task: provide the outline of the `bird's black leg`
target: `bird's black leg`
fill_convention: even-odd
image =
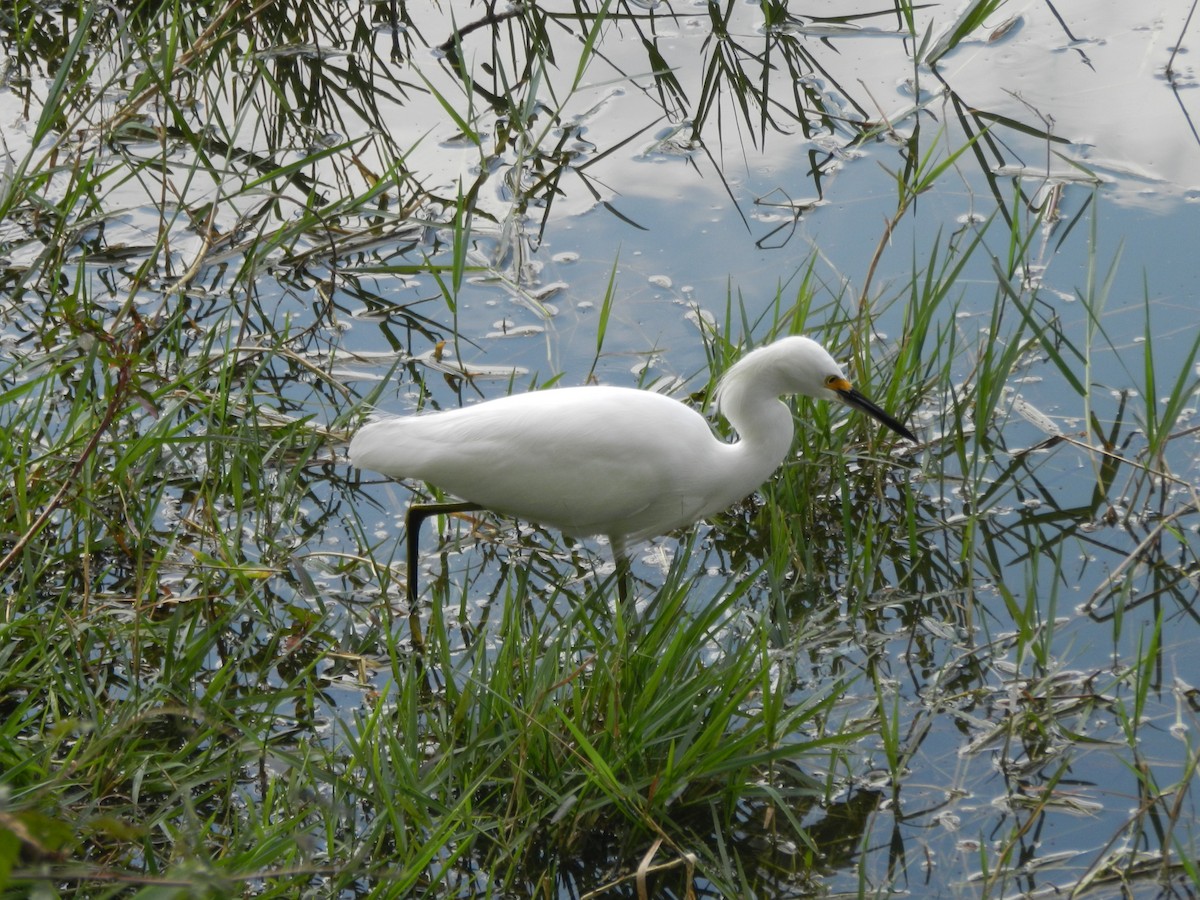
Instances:
[[[405,516],[407,580],[406,598],[409,611],[411,636],[414,648],[419,652],[424,652],[424,643],[420,623],[417,599],[417,582],[420,528],[423,521],[432,516],[460,512],[478,511],[483,507],[467,501],[410,505]]]
[[[616,558],[616,571],[619,601],[623,607],[628,608],[629,604],[630,588],[630,583],[632,576],[632,572],[629,560],[626,556],[621,555]]]
[[[610,536],[610,547],[615,565],[619,601],[623,608],[628,609],[629,605],[630,587],[632,579],[632,571],[629,556],[624,542],[617,538]]]

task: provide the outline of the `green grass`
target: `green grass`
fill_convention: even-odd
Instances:
[[[761,5],[762,32],[748,37],[734,4],[712,5],[698,80],[689,83],[651,17],[619,2],[565,14],[531,6],[455,24],[448,43],[407,20],[396,57],[383,58],[375,24],[318,4],[79,4],[51,13],[26,3],[0,13],[0,33],[31,117],[0,178],[0,475],[11,488],[0,494],[0,891],[5,896],[753,896],[911,891],[926,851],[944,893],[1002,897],[1027,888],[1030,870],[1069,892],[1116,882],[1196,891],[1194,692],[1185,669],[1194,632],[1197,505],[1190,420],[1200,339],[1167,358],[1149,284],[1136,353],[1114,334],[1107,310],[1125,259],[1100,258],[1102,200],[1088,199],[1059,231],[1087,248],[1074,306],[1052,305],[1033,277],[1048,212],[989,176],[988,214],[938,231],[916,221],[927,198],[970,181],[1005,123],[922,134],[920,113],[881,126],[869,99],[843,85],[818,86],[819,61],[784,4]],[[864,391],[914,425],[925,441],[915,448],[831,407],[798,400],[796,452],[760,492],[706,526],[662,541],[669,563],[637,565],[637,609],[621,607],[601,549],[489,518],[445,520],[424,542],[421,609],[407,610],[396,520],[412,492],[351,473],[336,452],[389,385],[408,384],[426,405],[449,405],[498,388],[454,365],[470,349],[459,325],[463,293],[486,289],[546,312],[520,266],[556,225],[549,210],[575,190],[630,223],[599,178],[601,160],[648,138],[649,122],[590,154],[572,148],[578,99],[604,80],[657,97],[664,117],[687,111],[693,151],[735,133],[757,146],[821,128],[853,147],[888,132],[905,135],[891,175],[896,198],[859,276],[831,281],[816,247],[762,304],[731,283],[724,310],[677,356],[697,362],[679,396],[705,410],[718,376],[747,348],[801,330],[826,341]],[[626,366],[618,319],[631,251],[599,261],[603,292],[580,381]],[[433,128],[393,129],[393,109],[423,104],[454,127],[479,164],[450,180],[419,167]],[[900,3],[892,19],[930,65],[990,22],[989,3],[971,5],[938,40],[918,30],[920,7]],[[394,354],[374,367],[379,385],[344,376],[357,352],[352,329],[371,330]],[[625,72],[607,50],[615,39],[643,48],[645,68]],[[553,385],[565,372],[513,373],[507,389]],[[1070,859],[1029,855],[1043,836],[1070,850]],[[413,655],[409,614],[421,617],[427,653]],[[1069,829],[1079,814],[1099,824],[1083,836]]]

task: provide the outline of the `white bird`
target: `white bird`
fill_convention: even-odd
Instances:
[[[551,527],[573,537],[606,536],[620,567],[630,544],[686,526],[733,505],[756,490],[782,462],[793,444],[793,414],[780,397],[795,394],[844,403],[865,412],[906,439],[917,441],[911,431],[853,388],[830,353],[808,337],[790,336],[747,353],[722,376],[715,392],[717,407],[740,436],[731,444],[718,439],[703,415],[678,400],[647,390],[599,386],[551,389],[503,397],[460,409],[369,422],[354,435],[348,451],[352,465],[396,478],[423,480],[464,501],[452,504],[411,506],[407,518],[410,603],[415,604],[415,561],[420,521],[431,513],[483,509]]]

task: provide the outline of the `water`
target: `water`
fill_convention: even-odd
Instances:
[[[586,71],[575,68],[580,42],[564,20],[547,22],[558,65],[543,66],[510,20],[471,32],[461,49],[479,84],[471,101],[438,45],[451,33],[447,10],[413,4],[404,60],[387,63],[390,32],[351,20],[318,22],[330,52],[260,55],[301,117],[272,106],[248,116],[245,96],[214,93],[194,109],[200,119],[238,125],[205,148],[221,165],[197,168],[189,146],[172,151],[173,180],[136,161],[155,158],[159,144],[129,141],[100,164],[138,178],[114,179],[103,224],[85,229],[64,281],[86,280],[99,308],[113,313],[161,234],[171,236],[144,293],[152,307],[183,277],[199,328],[223,335],[180,352],[245,352],[291,321],[294,357],[328,368],[346,395],[293,361],[272,359],[262,403],[284,414],[334,422],[366,395],[387,412],[463,404],[548,382],[673,386],[681,397],[707,380],[704,326],[757,341],[807,282],[816,293],[806,328],[839,327],[866,296],[878,337],[871,371],[855,373],[881,393],[891,384],[887,352],[903,336],[909,281],[953,240],[985,235],[938,315],[967,347],[1003,344],[1020,320],[1014,309],[990,332],[1009,233],[1004,213],[1035,197],[1057,205],[1058,223],[1032,229],[1038,317],[1059,319],[1057,346],[1030,344],[992,423],[948,415],[944,398],[915,412],[928,446],[898,467],[889,497],[913,496],[946,578],[914,596],[873,596],[870,632],[852,616],[862,598],[830,574],[789,573],[790,628],[810,628],[811,660],[790,663],[814,685],[850,670],[863,674],[843,702],[848,720],[875,707],[874,675],[895,691],[903,724],[905,783],[887,785],[885,751],[874,742],[846,779],[846,801],[885,787],[889,800],[864,828],[863,854],[825,874],[828,889],[856,891],[860,880],[940,896],[977,891],[981,848],[1008,860],[1023,891],[1077,883],[1123,841],[1139,788],[1128,767],[1145,764],[1164,786],[1189,778],[1195,578],[1196,397],[1186,401],[1167,454],[1123,464],[1070,443],[1041,446],[1056,430],[1079,440],[1091,414],[1115,434],[1110,452],[1136,451],[1148,335],[1162,403],[1179,371],[1193,379],[1195,235],[1200,232],[1200,141],[1195,140],[1196,73],[1186,40],[1164,75],[1189,9],[1177,0],[1147,11],[1130,4],[1009,4],[931,69],[913,62],[915,46],[934,46],[958,10],[939,4],[919,11],[915,40],[864,4],[838,8],[852,28],[797,16],[764,29],[758,4],[683,4],[607,25]],[[374,591],[328,562],[368,537],[385,557],[410,489],[378,482],[351,489],[342,459],[312,477],[294,543],[296,575],[271,588],[305,602],[305,577],[348,635],[377,626]],[[463,642],[486,625],[508,559],[523,562],[527,540],[478,541],[462,528],[421,576],[448,573],[468,609]],[[1129,692],[1118,679],[1161,618],[1165,626],[1144,727],[1134,739],[1121,729]],[[761,545],[733,528],[702,532],[696,605],[723,591],[730,560]],[[604,547],[565,548],[546,535],[532,576],[552,603],[557,583],[587,583]],[[284,158],[349,141],[354,151],[313,161],[297,178],[272,180],[281,209],[258,215],[269,194],[252,159],[220,147]],[[897,212],[897,174],[919,159],[944,160],[977,139],[886,232]],[[403,187],[382,203],[326,213],[320,227],[301,227],[316,182],[325,201],[373,190],[381,173]],[[744,115],[719,61],[751,74],[742,92],[759,89],[762,57],[773,65],[768,106],[774,121]],[[349,59],[367,73],[375,109],[311,100],[303,75],[338,88],[353,82]],[[7,153],[20,160],[35,140],[21,90],[0,92]],[[34,227],[4,229],[6,266],[29,265],[46,245]],[[194,215],[225,193],[239,197],[214,215],[218,233],[258,238],[208,247]],[[24,346],[33,326],[27,298],[4,306],[4,346]],[[1033,661],[1012,609],[1029,606],[1041,612],[1044,657]],[[973,450],[989,462],[973,469],[937,438],[977,428]],[[661,584],[673,537],[640,555],[639,575]],[[359,696],[343,682],[320,707],[323,716],[345,717]],[[441,216],[464,193],[477,192],[474,220],[454,224]],[[760,615],[773,590],[764,577],[738,614]],[[499,116],[485,102],[507,79],[517,103]],[[1087,384],[1085,400],[1053,360],[1058,352]],[[651,75],[643,34],[672,68]],[[834,557],[855,543],[832,522]],[[957,356],[955,380],[967,380],[975,355]],[[958,560],[975,575],[966,590],[950,568]],[[596,347],[609,286],[614,297],[599,351]],[[1162,467],[1172,479],[1144,480],[1140,465]],[[59,171],[46,190],[55,198],[70,188]],[[387,690],[387,670],[367,673],[369,685]],[[1161,549],[1141,562],[1130,556],[1140,544]],[[35,72],[35,101],[53,77]],[[242,526],[236,511],[220,510],[230,530]],[[1002,846],[1023,814],[1015,850]]]

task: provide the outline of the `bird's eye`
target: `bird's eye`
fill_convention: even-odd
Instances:
[[[825,382],[826,386],[832,388],[840,381],[839,377],[835,375],[830,375],[826,377]]]

